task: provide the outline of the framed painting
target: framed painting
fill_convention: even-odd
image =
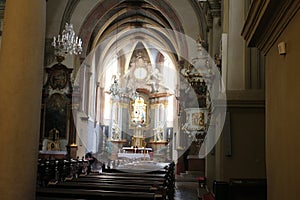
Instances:
[[[45,128],[44,137],[48,138],[50,135],[51,130],[56,129],[57,129],[59,137],[60,138],[66,138],[67,128],[67,124],[68,120],[67,120],[69,109],[68,104],[68,100],[64,95],[57,93],[55,93],[51,95],[46,103],[45,118]]]

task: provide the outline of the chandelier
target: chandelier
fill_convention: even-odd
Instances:
[[[82,39],[75,35],[75,33],[73,29],[73,25],[71,24],[66,23],[65,25],[65,29],[62,31],[61,35],[56,36],[58,37],[53,37],[52,47],[53,46],[55,50],[55,55],[57,58],[61,58],[64,59],[66,55],[70,54],[70,55],[74,54],[76,55],[81,54],[82,50]]]
[[[134,100],[138,98],[139,97],[139,93],[135,90],[137,89],[132,89],[131,91],[127,91],[126,93],[126,90],[120,87],[119,82],[119,78],[118,80],[117,75],[113,75],[112,78],[112,83],[108,91],[105,91],[105,93],[107,93],[114,97],[118,96],[119,97],[128,97],[132,100]]]

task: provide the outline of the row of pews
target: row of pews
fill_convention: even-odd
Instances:
[[[82,159],[78,160],[40,160],[38,166],[38,170],[36,196],[36,200],[72,200],[70,199],[91,200],[97,199],[106,200],[117,199],[124,200],[130,199],[132,200],[137,199],[141,200],[142,199],[170,200],[174,199],[175,178],[174,171],[175,166],[174,162],[162,164],[160,170],[146,171],[136,171],[132,169],[126,171],[115,168],[110,168],[109,166],[101,165],[102,170],[95,173],[91,168],[90,161]]]

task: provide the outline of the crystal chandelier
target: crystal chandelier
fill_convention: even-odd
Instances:
[[[113,75],[112,78],[112,83],[108,91],[104,91],[107,93],[113,96],[114,97],[118,96],[119,97],[128,97],[132,100],[134,100],[138,98],[139,97],[139,93],[135,90],[137,89],[132,89],[131,91],[127,91],[126,93],[126,89],[120,87],[119,82],[119,78],[118,80],[117,75]]]
[[[119,86],[119,81],[116,75],[114,75],[112,76],[113,82],[110,87],[108,92],[107,90],[106,93],[110,94],[115,97],[116,96],[122,96],[123,93],[120,87]]]
[[[73,29],[73,25],[71,24],[66,23],[65,25],[65,29],[62,31],[61,35],[56,36],[58,37],[53,37],[52,47],[53,46],[55,50],[55,56],[59,58],[65,58],[66,55],[70,54],[70,55],[74,54],[76,55],[81,54],[82,50],[82,39],[75,35],[75,33]]]

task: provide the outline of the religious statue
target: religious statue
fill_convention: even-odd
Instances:
[[[164,125],[162,122],[158,122],[158,126],[157,127],[153,129],[155,133],[154,134],[155,137],[154,138],[155,141],[163,141]]]
[[[152,69],[150,74],[149,75],[146,80],[147,85],[150,85],[152,90],[151,92],[153,93],[158,92],[158,88],[161,83],[160,83],[163,79],[162,74],[160,73],[158,68],[153,68],[155,69]]]
[[[112,126],[112,138],[115,140],[120,140],[120,129],[117,123],[116,122],[115,120]]]

